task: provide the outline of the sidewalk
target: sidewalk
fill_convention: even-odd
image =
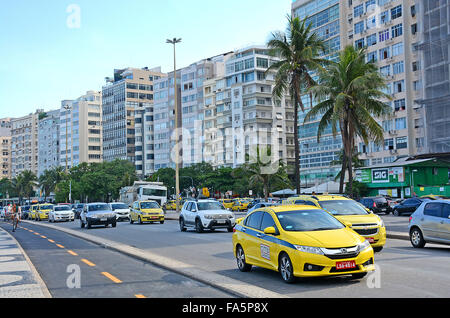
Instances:
[[[51,296],[42,280],[34,267],[23,250],[15,239],[6,231],[0,227],[0,298],[51,298]],[[6,227],[11,225],[2,222],[1,225]]]

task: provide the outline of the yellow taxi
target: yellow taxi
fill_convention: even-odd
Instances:
[[[34,219],[38,221],[47,220],[48,220],[49,214],[53,209],[54,205],[52,204],[40,204],[39,203],[38,208],[35,212],[35,217]]]
[[[340,221],[350,225],[353,230],[365,238],[372,246],[375,252],[380,252],[386,243],[386,229],[383,220],[377,215],[372,213],[359,203],[351,199],[338,195],[320,195],[306,196],[300,196],[288,198],[286,204],[315,206],[321,208],[330,213]]]
[[[35,204],[31,206],[30,209],[28,218],[32,220],[35,220],[36,219],[37,211],[39,208],[39,204]]]
[[[248,206],[250,202],[246,200],[242,199],[235,199],[233,200],[232,211],[243,211],[247,210]]]
[[[130,223],[133,224],[137,221],[140,225],[146,222],[154,223],[152,222],[159,222],[164,225],[165,217],[163,210],[156,201],[138,201],[133,203],[130,214]]]
[[[233,207],[233,203],[234,203],[232,199],[222,199],[220,200],[219,200],[223,205],[226,209],[232,209]]]
[[[374,252],[369,242],[333,216],[322,209],[311,206],[287,205],[283,206],[274,206],[256,210],[246,216],[243,221],[235,226],[233,237],[233,246],[238,268],[243,272],[250,271],[253,265],[279,272],[286,283],[293,283],[297,277],[317,277],[326,276],[349,275],[356,279],[361,279],[369,272],[375,270],[374,259]]]

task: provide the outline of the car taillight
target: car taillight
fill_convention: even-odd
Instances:
[[[412,220],[412,216],[410,216],[409,218],[409,222],[410,224]]]
[[[374,209],[375,208],[377,207],[376,202],[373,203],[373,204]]]

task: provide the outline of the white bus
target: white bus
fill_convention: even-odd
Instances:
[[[136,181],[133,186],[129,187],[122,188],[120,192],[120,201],[130,206],[136,201],[143,201],[152,200],[158,202],[159,205],[162,206],[167,202],[167,187],[161,182],[152,182]]]

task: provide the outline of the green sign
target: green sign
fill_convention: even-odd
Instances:
[[[360,170],[356,172],[356,180],[363,183],[371,183],[372,181],[371,170]]]

